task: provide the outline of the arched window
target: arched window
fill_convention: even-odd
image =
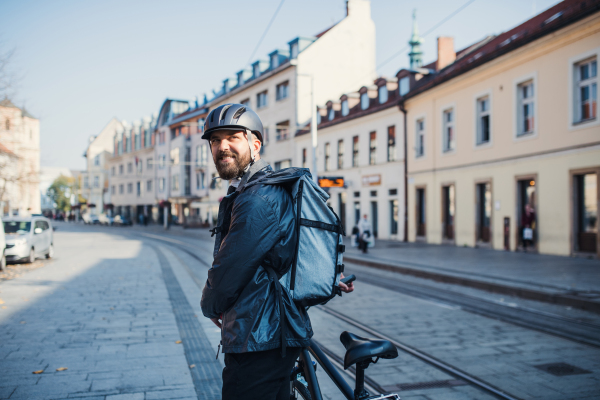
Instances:
[[[379,88],[379,103],[382,104],[388,101],[388,90],[386,86],[382,86],[380,87]]]
[[[369,100],[370,100],[367,93],[363,93],[361,96],[361,108],[362,110],[366,110],[369,106]]]
[[[342,116],[347,116],[349,113],[349,107],[347,99],[342,102]]]
[[[335,110],[332,108],[329,109],[328,118],[330,121],[334,119],[335,115]]]

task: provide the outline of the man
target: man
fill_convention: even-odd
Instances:
[[[361,249],[363,253],[367,253],[368,246],[370,241],[372,240],[371,235],[373,235],[373,230],[371,224],[367,219],[366,213],[361,221],[360,219],[358,226],[359,234],[359,249]]]
[[[210,319],[222,330],[221,343],[225,359],[222,395],[223,400],[242,399],[272,400],[289,399],[289,379],[291,370],[302,348],[307,346],[313,333],[306,310],[296,307],[286,290],[282,290],[285,316],[282,321],[277,294],[278,280],[270,278],[272,270],[279,277],[285,274],[291,266],[296,242],[296,229],[291,196],[283,187],[275,185],[253,185],[246,190],[241,190],[245,185],[273,171],[265,161],[259,158],[263,139],[263,126],[257,114],[241,104],[225,104],[211,111],[205,122],[203,138],[209,141],[214,163],[220,178],[230,181],[228,193],[220,203],[217,226],[212,232],[216,235],[213,264],[203,291],[201,303],[203,314]],[[339,284],[343,292],[352,292],[353,285]],[[284,335],[286,344],[281,343]]]

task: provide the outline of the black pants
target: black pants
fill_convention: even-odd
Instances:
[[[286,358],[281,357],[281,348],[259,352],[237,353],[225,353],[225,367],[222,375],[223,379],[222,400],[289,400],[289,384],[290,374],[296,360],[301,352],[301,348],[286,348]]]

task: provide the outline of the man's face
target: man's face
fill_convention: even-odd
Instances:
[[[233,179],[242,175],[244,170],[251,161],[250,152],[245,134],[241,131],[237,132],[233,131],[217,131],[210,136],[210,145],[213,158],[217,171],[222,179],[227,180]]]

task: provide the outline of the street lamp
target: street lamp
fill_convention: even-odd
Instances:
[[[311,128],[312,150],[312,173],[313,179],[318,185],[317,166],[317,156],[316,158],[318,141],[317,138],[317,119],[315,97],[315,83],[313,74],[298,73],[296,69],[296,74],[299,76],[303,76],[311,78]],[[290,65],[297,66],[297,59],[290,59]]]

